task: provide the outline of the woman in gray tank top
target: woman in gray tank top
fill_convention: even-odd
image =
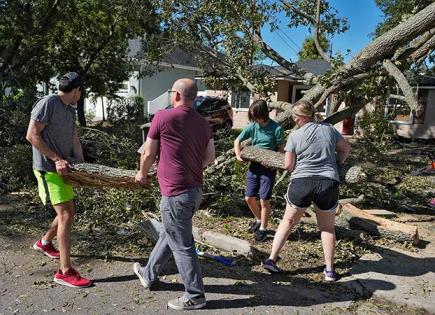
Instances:
[[[299,101],[292,106],[292,117],[299,128],[290,134],[285,149],[285,168],[292,173],[291,180],[285,198],[287,203],[285,213],[275,235],[270,257],[264,263],[264,268],[272,272],[280,272],[275,262],[293,227],[297,224],[307,208],[313,203],[315,208],[318,225],[321,235],[323,249],[326,266],[323,273],[326,281],[335,281],[337,277],[333,265],[335,245],[335,211],[338,205],[339,181],[337,163],[343,164],[350,152],[350,145],[332,125],[314,121],[314,107],[308,101]]]

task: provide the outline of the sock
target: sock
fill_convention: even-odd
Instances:
[[[257,223],[261,223],[261,220],[257,219],[256,220]]]
[[[52,242],[50,241],[46,241],[48,240],[41,239],[41,244],[44,246],[50,243]]]
[[[259,230],[263,231],[267,229],[265,228],[260,226]]]

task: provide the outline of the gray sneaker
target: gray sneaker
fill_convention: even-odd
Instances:
[[[133,264],[133,269],[135,273],[138,277],[139,278],[141,283],[145,289],[150,289],[153,283],[148,282],[145,278],[142,272],[142,268],[140,264],[137,262]]]
[[[171,308],[177,310],[189,310],[198,309],[202,308],[206,306],[206,300],[204,296],[188,299],[187,298],[183,296],[173,300],[170,300],[167,305]]]

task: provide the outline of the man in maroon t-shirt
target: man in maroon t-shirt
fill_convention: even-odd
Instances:
[[[209,123],[193,109],[193,102],[197,93],[197,86],[194,80],[188,79],[181,79],[176,81],[170,91],[172,109],[161,110],[155,115],[148,134],[141,157],[140,169],[136,176],[136,181],[144,186],[148,185],[147,173],[159,154],[159,159],[157,172],[162,198],[160,204],[161,215],[163,226],[157,243],[153,250],[145,267],[141,267],[139,263],[134,263],[134,271],[145,288],[149,288],[158,281],[158,277],[172,252],[185,288],[184,296],[168,302],[168,306],[174,309],[198,309],[206,305],[202,275],[195,249],[192,233],[192,219],[194,212],[198,209],[202,199],[203,169],[213,161],[215,156],[213,139]]]

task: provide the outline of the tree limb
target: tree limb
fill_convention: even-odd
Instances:
[[[291,108],[291,103],[286,102],[282,101],[274,101],[276,102],[272,102],[268,103],[268,107],[271,109],[275,109],[288,110]]]
[[[224,66],[230,68],[234,68],[220,56],[219,56],[217,52],[210,48],[203,46],[202,46],[198,49],[205,53]],[[236,73],[237,77],[241,80],[245,87],[252,92],[255,92],[255,86],[246,78],[238,71],[236,71]]]
[[[325,102],[329,95],[346,86],[362,80],[367,78],[373,74],[367,73],[362,73],[356,75],[352,77],[341,81],[336,84],[331,86],[326,89],[325,89],[323,93],[319,99],[314,105],[316,109],[323,105],[324,101]]]
[[[253,31],[255,32],[251,35],[253,40],[258,44],[263,52],[264,53],[273,60],[283,67],[294,72],[298,75],[302,75],[306,72],[304,70],[300,68],[295,64],[287,60],[283,57],[276,51],[266,43],[264,41],[259,31]],[[252,33],[247,33],[250,34]]]
[[[394,63],[387,59],[388,60],[384,60],[383,65],[387,72],[395,79],[403,93],[406,100],[412,111],[416,111],[420,109],[417,99],[409,83],[406,78],[403,74],[397,67]]]
[[[404,101],[406,102],[406,98],[404,96],[395,94],[390,94],[389,97],[395,99],[399,100]]]
[[[325,53],[320,44],[319,39],[319,35],[320,15],[320,0],[317,0],[317,8],[315,21],[314,26],[314,41],[316,48],[318,52],[322,57],[325,60],[329,63],[331,63],[331,58]]]
[[[405,49],[392,59],[392,61],[408,59],[410,55],[426,43],[435,33],[435,28],[432,28],[411,42],[411,46]]]
[[[324,122],[329,123],[333,125],[343,120],[344,118],[353,116],[355,114],[367,104],[363,102],[361,102],[357,104],[352,106],[347,107],[344,109],[335,113],[324,120]]]
[[[341,69],[339,77],[344,78],[366,71],[378,61],[391,58],[396,50],[413,39],[431,29],[432,29],[435,23],[435,4],[434,2],[402,23],[380,36],[367,46]]]
[[[425,57],[431,52],[435,49],[435,35],[433,35],[430,39],[425,42],[421,47],[416,50],[410,55],[410,59],[415,62]]]
[[[305,18],[311,23],[314,25],[315,21],[313,17],[308,14],[297,8],[292,4],[287,2],[288,1],[280,0],[281,3],[286,7],[290,9],[296,13],[304,18]]]

